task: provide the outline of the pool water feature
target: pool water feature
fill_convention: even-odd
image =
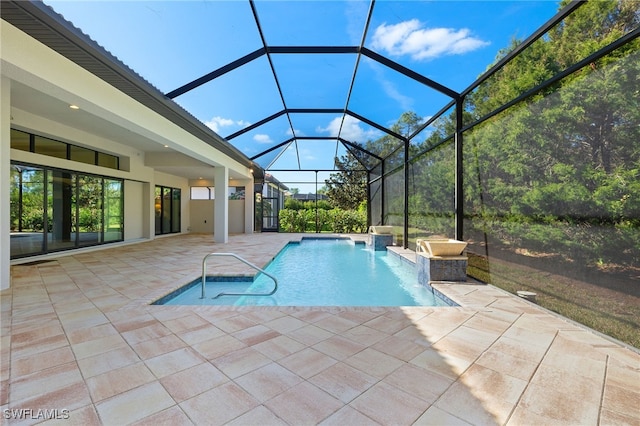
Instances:
[[[207,298],[201,299],[201,278],[158,300],[153,304],[178,305],[224,305],[247,306],[451,306],[429,288],[419,285],[415,265],[390,252],[370,250],[364,243],[357,243],[350,239],[304,238],[298,243],[289,243],[264,270],[278,279],[278,290],[272,296],[231,296],[211,297],[223,292],[269,292],[273,287],[273,281],[263,274],[259,274],[250,282],[245,278],[231,277],[224,279],[220,277],[207,277],[206,288]]]

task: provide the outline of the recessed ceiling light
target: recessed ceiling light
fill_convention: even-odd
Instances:
[[[80,109],[79,106],[75,105],[76,104],[73,104],[69,105],[69,108],[76,110]]]
[[[164,145],[165,149],[166,148],[170,147],[168,145]]]

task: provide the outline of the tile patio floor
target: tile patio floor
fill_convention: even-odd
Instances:
[[[154,241],[65,256],[35,265],[12,265],[13,288],[1,292],[1,405],[3,424],[34,424],[49,414],[67,418],[53,423],[68,425],[178,424],[289,425],[529,424],[640,425],[640,354],[488,285],[440,284],[436,287],[462,307],[326,308],[263,307],[251,308],[149,306],[150,302],[198,276],[203,255],[211,251],[235,252],[262,267],[294,235],[258,234],[231,237],[228,245],[213,245],[211,236],[193,235],[159,238]],[[23,409],[21,420],[12,419]]]

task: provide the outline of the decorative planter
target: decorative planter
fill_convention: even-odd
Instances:
[[[383,235],[392,234],[393,228],[393,226],[382,226],[380,225],[374,226],[373,225],[369,227],[369,233],[374,234]]]
[[[442,256],[460,256],[468,244],[465,242],[452,239],[418,239],[416,243],[418,252],[422,251],[428,253],[431,257]]]
[[[446,239],[442,238],[438,239],[433,238],[431,239],[418,239],[416,242],[418,280],[421,285],[428,285],[433,281],[466,281],[467,257],[462,254],[468,243],[452,239]]]

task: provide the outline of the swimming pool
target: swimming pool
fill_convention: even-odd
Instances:
[[[255,280],[245,277],[234,277],[222,280],[218,277],[208,277],[206,285],[207,298],[201,299],[201,278],[158,300],[153,304],[176,305],[224,305],[247,306],[451,306],[430,289],[418,284],[415,265],[387,251],[372,251],[363,243],[356,243],[350,239],[304,238],[298,243],[289,243],[264,270],[278,279],[278,289],[272,296],[224,296],[211,298],[221,292],[269,292],[273,287],[274,282],[263,274],[258,274]]]

